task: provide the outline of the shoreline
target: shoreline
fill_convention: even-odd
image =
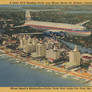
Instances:
[[[42,70],[44,68],[49,70],[54,71],[58,73],[62,73],[73,76],[77,77],[81,79],[86,79],[86,82],[84,83],[90,83],[88,82],[92,81],[92,75],[90,73],[86,74],[88,73],[83,73],[72,71],[68,71],[61,67],[61,68],[51,65],[45,65],[41,63],[37,62],[39,61],[33,60],[29,58],[18,57],[16,54],[17,53],[13,53],[9,52],[6,48],[1,49],[0,47],[0,51],[1,51],[5,54],[12,57],[13,58],[17,59],[18,60],[20,61],[18,62],[26,62],[28,64],[40,67]],[[18,63],[17,61],[16,63]]]

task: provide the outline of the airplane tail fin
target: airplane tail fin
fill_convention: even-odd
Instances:
[[[39,10],[38,9],[36,10],[31,10],[30,8],[30,10],[26,10],[25,15],[25,23],[31,20],[31,18],[30,11],[33,12],[35,12],[46,11],[44,12],[49,11],[58,11],[60,9],[49,9],[41,10],[43,9]]]
[[[31,20],[30,10],[26,10],[25,15],[25,23]]]
[[[81,22],[75,25],[80,25],[81,26],[89,22],[91,20],[87,20],[83,22]]]

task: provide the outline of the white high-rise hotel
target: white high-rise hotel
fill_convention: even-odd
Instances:
[[[73,51],[69,52],[69,62],[71,65],[72,66],[76,66],[80,65],[80,53],[76,45],[75,48]]]
[[[40,43],[38,43],[36,47],[36,52],[38,56],[45,56],[46,54],[46,46],[44,44]]]

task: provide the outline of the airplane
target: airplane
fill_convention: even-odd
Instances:
[[[87,20],[83,22],[81,22],[77,24],[73,24],[59,23],[50,22],[36,21],[31,19],[30,10],[26,10],[25,17],[25,23],[23,25],[15,26],[15,28],[18,27],[23,27],[28,26],[36,29],[45,30],[47,32],[53,32],[53,33],[57,32],[55,33],[59,32],[57,33],[61,32],[74,36],[90,36],[91,34],[91,32],[86,30],[86,27],[82,26],[91,20]],[[36,12],[36,11],[37,10],[33,11]]]

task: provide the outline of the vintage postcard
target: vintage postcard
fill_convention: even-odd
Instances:
[[[81,90],[86,92],[91,91],[92,81],[92,5],[91,1],[87,2],[83,2],[77,1],[79,2],[61,1],[44,2],[41,0],[40,2],[34,1],[29,0],[29,1],[5,0],[9,3],[1,2],[0,5],[0,87],[11,87],[10,89],[15,91],[16,90],[37,90],[37,89],[42,91],[42,89],[47,90],[54,90],[63,92],[65,90],[70,90],[69,92],[73,90],[76,92],[79,90],[81,91]]]

